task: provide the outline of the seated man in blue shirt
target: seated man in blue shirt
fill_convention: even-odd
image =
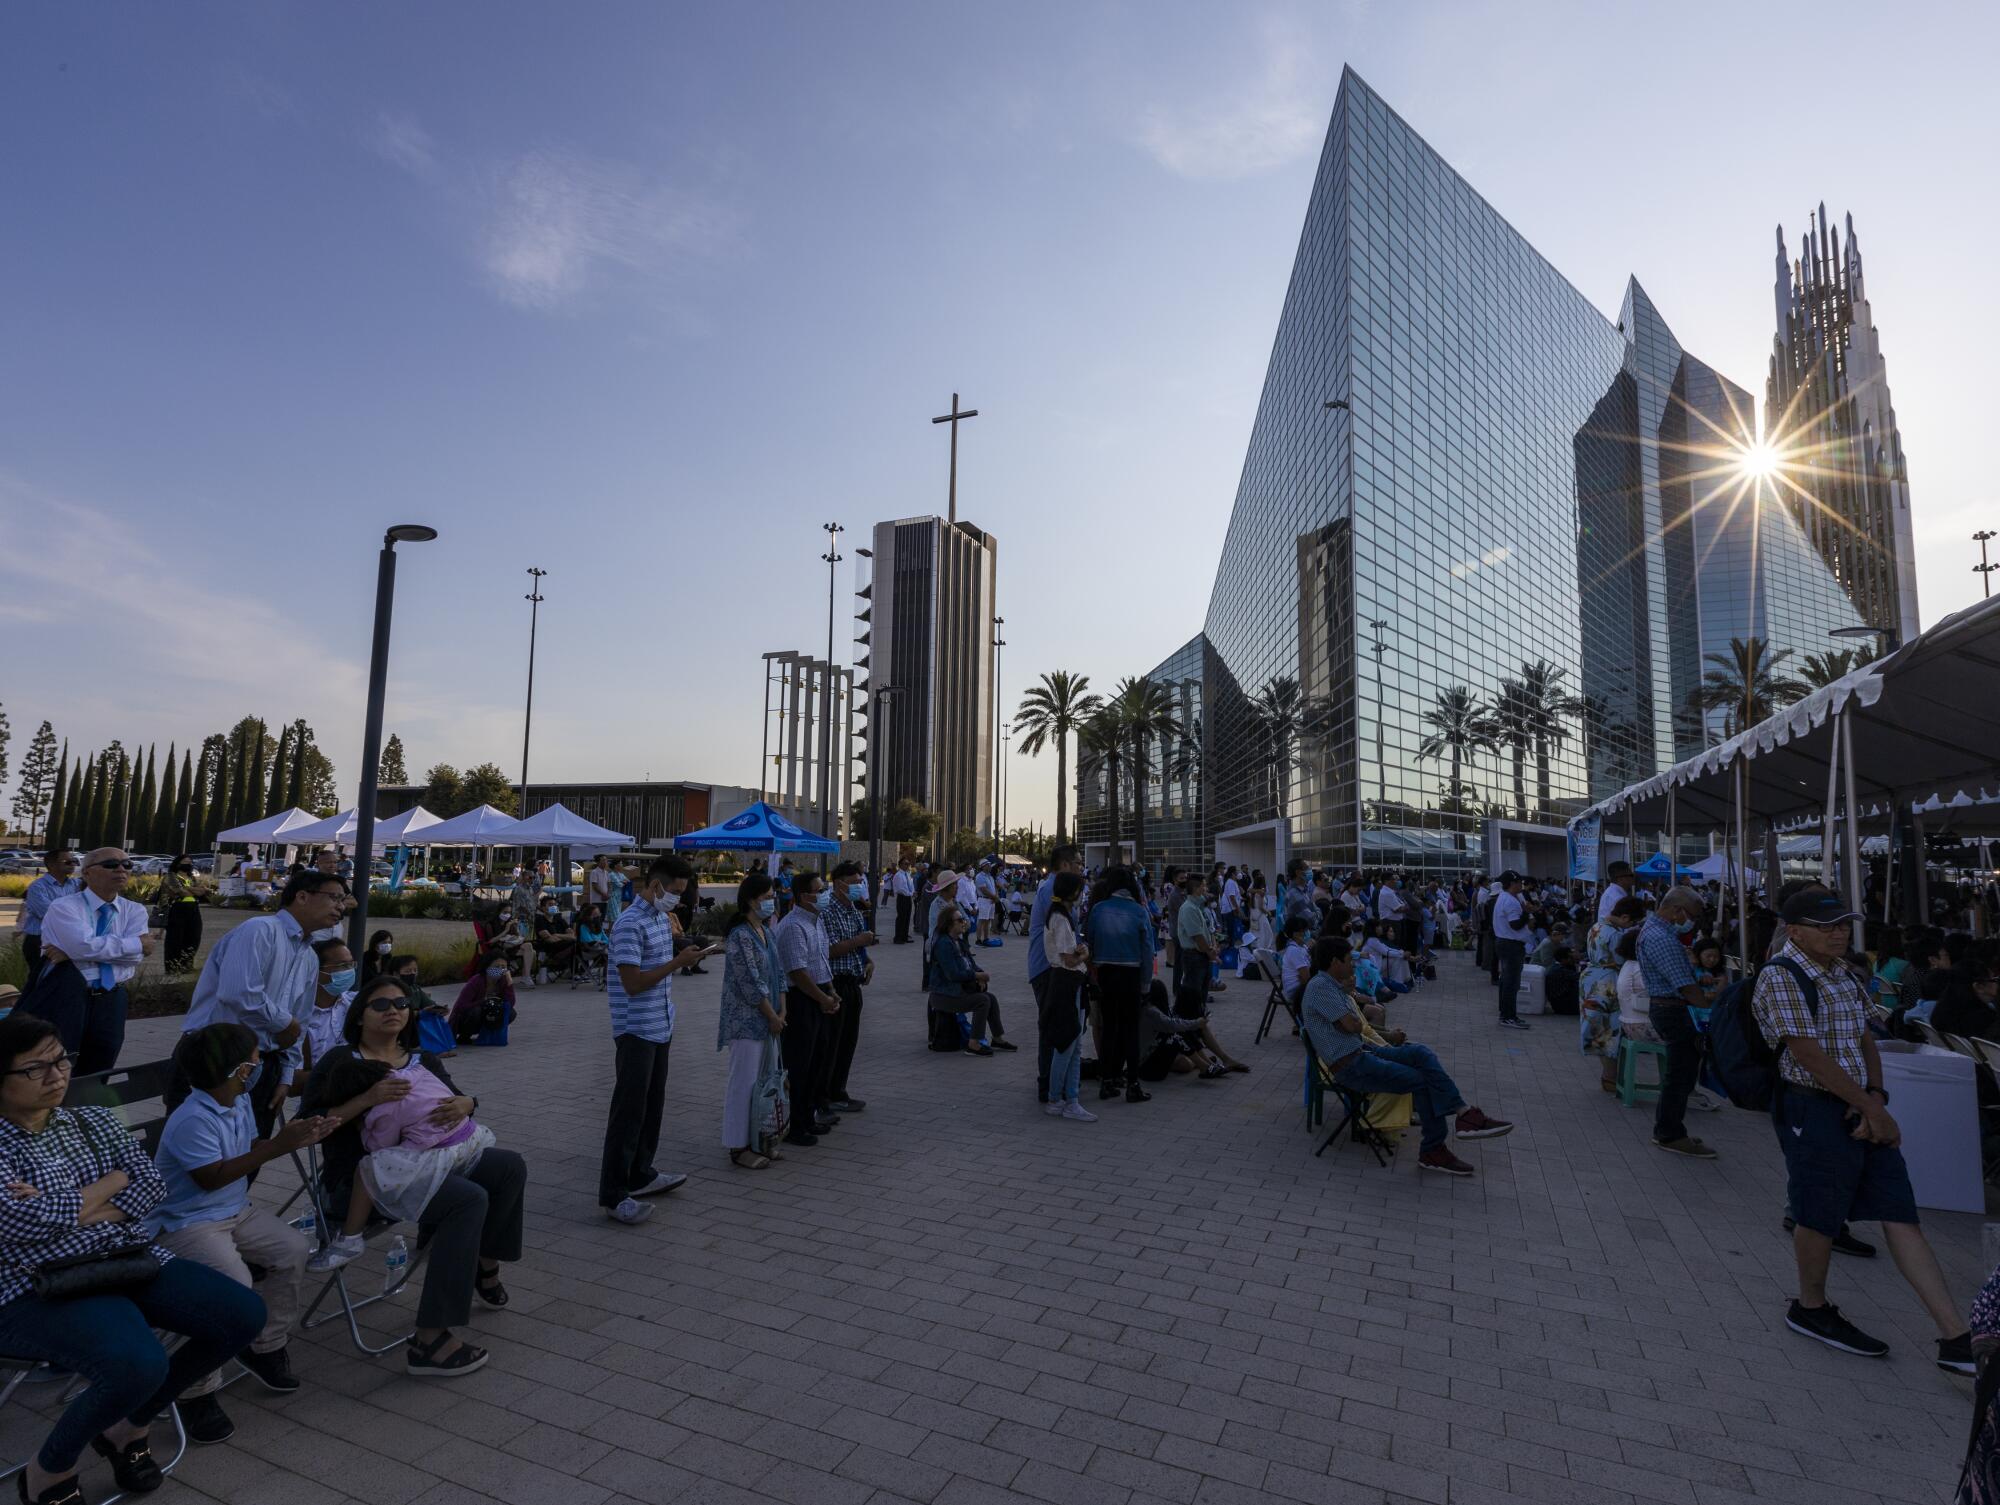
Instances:
[[[149,1231],[161,1246],[229,1276],[264,1297],[268,1324],[238,1360],[266,1389],[285,1394],[300,1388],[288,1358],[288,1333],[296,1316],[309,1249],[306,1236],[264,1208],[251,1206],[250,1175],[264,1164],[318,1141],[340,1125],[335,1118],[293,1118],[268,1139],[256,1140],[248,1087],[258,1067],[258,1038],[247,1026],[234,1023],[215,1023],[184,1035],[177,1055],[193,1090],[167,1120],[155,1159],[166,1193],[147,1216]],[[176,1402],[191,1440],[205,1445],[225,1441],[234,1426],[216,1398],[219,1370],[198,1382]],[[265,1271],[253,1284],[250,1263]]]
[[[1323,936],[1314,944],[1314,972],[1304,991],[1303,1025],[1328,1080],[1349,1091],[1364,1094],[1411,1094],[1413,1111],[1421,1123],[1419,1168],[1456,1176],[1471,1176],[1475,1169],[1452,1153],[1445,1140],[1452,1131],[1461,1139],[1498,1138],[1511,1132],[1512,1123],[1487,1117],[1477,1106],[1468,1106],[1431,1048],[1408,1041],[1399,1030],[1384,1038],[1392,1043],[1372,1044],[1365,1037],[1367,1025],[1351,994],[1354,972],[1351,944],[1342,937]]]

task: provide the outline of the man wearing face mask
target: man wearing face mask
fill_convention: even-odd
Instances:
[[[621,915],[609,938],[607,989],[615,1047],[615,1072],[601,1162],[599,1200],[609,1219],[634,1226],[652,1215],[652,1206],[637,1199],[675,1190],[687,1177],[655,1170],[674,1021],[670,975],[720,951],[723,947],[687,947],[677,953],[672,913],[694,875],[689,863],[667,854],[653,861],[636,902]]]
[[[1659,1089],[1653,1138],[1656,1147],[1693,1158],[1714,1160],[1717,1152],[1686,1132],[1684,1116],[1689,1098],[1698,1082],[1702,1052],[1701,1037],[1689,1010],[1708,1006],[1685,940],[1694,930],[1704,907],[1699,896],[1690,886],[1678,885],[1668,890],[1641,928],[1636,943],[1637,959],[1650,1001],[1647,1020],[1667,1050],[1666,1066]]]
[[[869,965],[865,949],[878,943],[860,908],[867,895],[861,864],[849,860],[833,869],[830,898],[819,907],[826,933],[832,988],[841,1005],[832,1033],[831,1048],[826,1054],[829,1074],[823,1098],[831,1113],[862,1112],[866,1102],[848,1095],[848,1075],[858,1041],[863,992]]]
[[[788,1143],[804,1146],[816,1143],[818,1135],[834,1126],[822,1094],[839,1034],[840,997],[834,990],[828,935],[820,913],[827,906],[824,881],[814,872],[801,872],[794,877],[792,906],[773,930],[781,968],[787,977],[786,1028],[780,1039],[784,1062],[792,1087],[792,1123],[785,1137]]]

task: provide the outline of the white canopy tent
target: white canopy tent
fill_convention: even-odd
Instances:
[[[474,809],[425,827],[418,838],[409,838],[407,843],[435,846],[490,846],[510,843],[503,840],[507,829],[519,824],[514,817],[489,805],[481,805]]]
[[[418,804],[406,811],[377,823],[374,829],[374,839],[377,846],[420,845],[426,844],[425,840],[417,840],[418,834],[442,824],[441,819]]]
[[[223,831],[216,836],[215,844],[265,844],[280,840],[289,844],[299,841],[298,830],[319,824],[321,818],[302,809],[292,808],[278,814]]]
[[[2000,795],[2000,601],[1987,600],[1951,616],[1885,658],[1864,666],[1715,747],[1592,805],[1577,820],[1601,819],[1603,831],[1678,830],[1722,831],[1738,854],[1748,850],[1750,821],[1763,822],[1767,844],[1776,847],[1775,826],[1820,815],[1822,871],[1833,882],[1837,839],[1848,904],[1861,905],[1861,827],[1867,802],[1902,811],[1932,802],[1957,814]],[[1919,835],[1930,814],[1911,813]],[[1747,886],[1738,882],[1738,903],[1747,909]]]
[[[519,847],[567,847],[575,849],[609,850],[635,845],[632,837],[595,824],[576,814],[560,803],[556,803],[528,818],[513,822],[510,828],[495,832],[489,840],[490,844]]]
[[[303,845],[320,844],[352,845],[356,834],[357,812],[351,808],[333,816],[318,820],[312,824],[286,833],[286,841]]]

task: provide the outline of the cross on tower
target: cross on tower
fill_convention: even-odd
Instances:
[[[935,417],[931,420],[934,424],[951,423],[950,470],[948,501],[948,522],[956,522],[956,459],[959,423],[963,420],[978,416],[978,410],[961,410],[959,406],[959,393],[953,392],[952,397],[952,409],[949,414]]]

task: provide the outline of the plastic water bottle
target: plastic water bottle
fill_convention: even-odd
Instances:
[[[402,1235],[397,1235],[387,1247],[384,1266],[384,1292],[392,1290],[405,1278],[409,1263],[409,1250]]]
[[[309,1199],[293,1225],[296,1229],[306,1236],[309,1246],[317,1246],[317,1222],[315,1209]]]

